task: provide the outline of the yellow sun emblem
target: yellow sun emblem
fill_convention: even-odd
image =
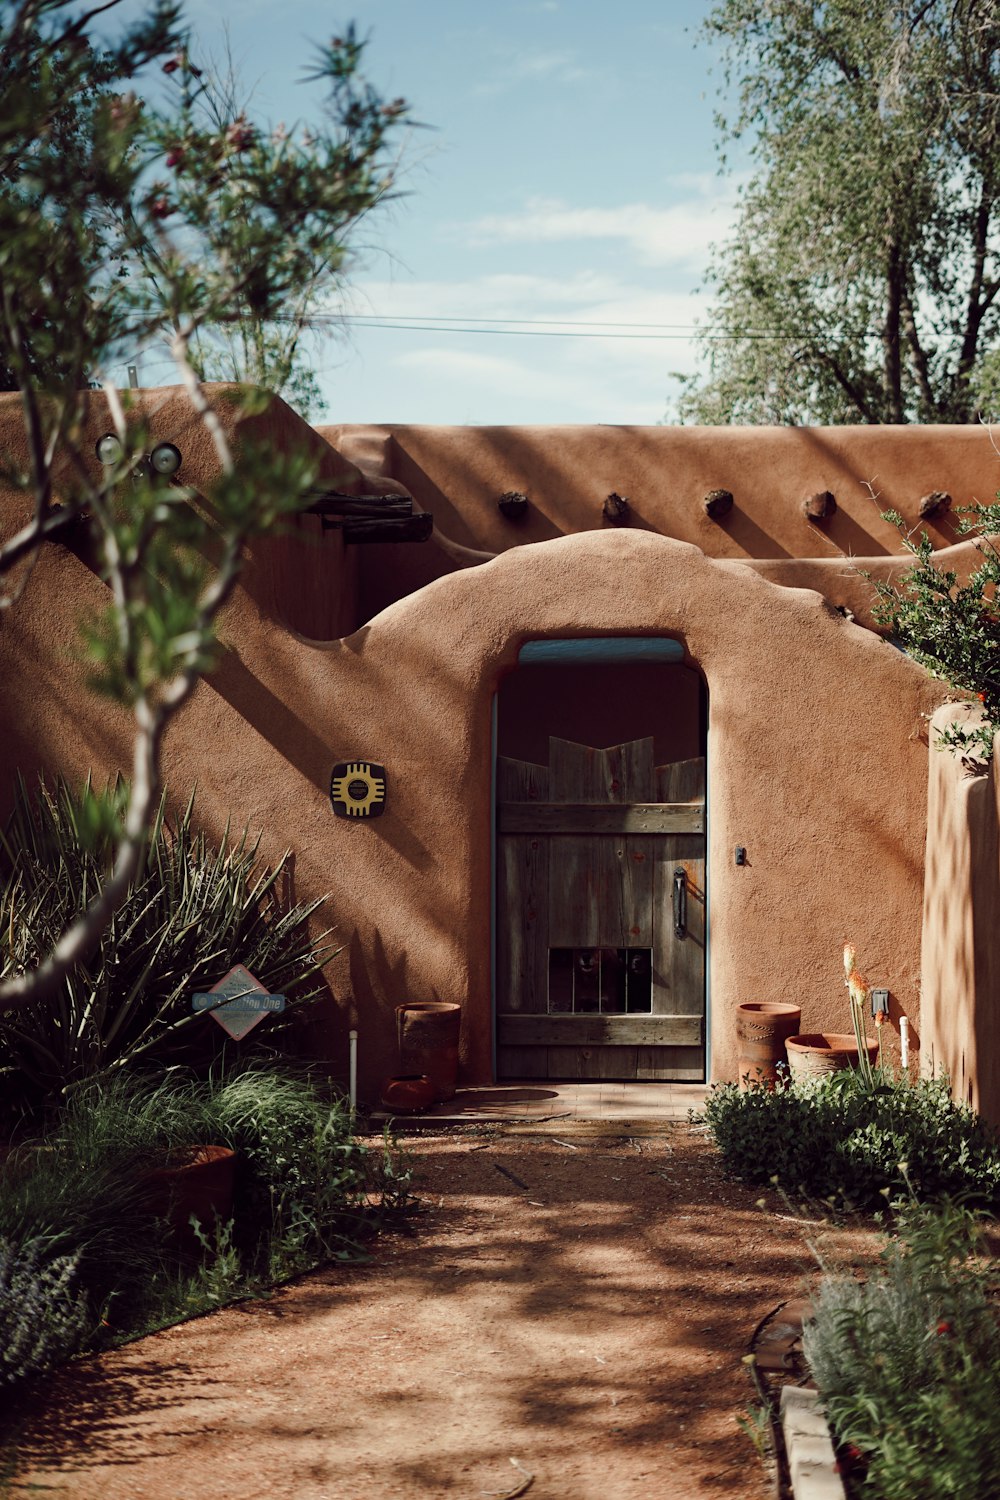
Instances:
[[[384,811],[386,780],[384,767],[368,762],[340,763],[334,767],[331,779],[331,798],[335,813],[342,817],[365,817],[379,815]]]

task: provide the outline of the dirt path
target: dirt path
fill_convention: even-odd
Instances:
[[[70,1368],[55,1380],[27,1435],[11,1495],[29,1495],[35,1485],[67,1500],[467,1500],[510,1494],[531,1475],[530,1500],[678,1500],[700,1495],[769,1500],[771,1484],[733,1419],[753,1394],[741,1358],[758,1320],[801,1288],[810,1263],[800,1225],[754,1206],[757,1195],[724,1181],[711,1148],[684,1123],[648,1136],[566,1134],[562,1137],[444,1135],[412,1141],[424,1211],[412,1236],[385,1236],[372,1264],[316,1273],[265,1302],[233,1308]]]

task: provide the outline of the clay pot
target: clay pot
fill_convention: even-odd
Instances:
[[[739,1041],[739,1077],[742,1088],[757,1083],[773,1089],[779,1079],[778,1064],[787,1064],[786,1045],[788,1038],[796,1034],[801,1018],[801,1007],[792,1004],[762,1001],[742,1003],[737,1009],[737,1034]]]
[[[150,1172],[146,1180],[148,1205],[156,1217],[166,1221],[174,1247],[184,1256],[199,1257],[204,1251],[190,1223],[191,1216],[196,1217],[204,1234],[212,1241],[217,1221],[223,1225],[232,1218],[236,1156],[231,1149],[213,1144],[176,1149],[171,1152],[166,1165]]]
[[[402,1075],[425,1074],[434,1082],[437,1101],[449,1100],[455,1096],[458,1072],[461,1007],[457,1003],[439,1002],[408,1002],[396,1007],[397,1035]]]
[[[429,1108],[434,1105],[437,1099],[437,1091],[431,1078],[424,1074],[399,1075],[385,1081],[381,1093],[381,1101],[385,1107],[396,1113],[415,1113]]]
[[[831,1072],[857,1066],[859,1061],[859,1049],[854,1035],[821,1033],[792,1036],[787,1040],[786,1047],[792,1078],[807,1078],[821,1076]],[[878,1060],[878,1041],[867,1041],[865,1045],[871,1065],[876,1065]]]

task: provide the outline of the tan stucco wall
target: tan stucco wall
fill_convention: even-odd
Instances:
[[[490,714],[493,692],[528,636],[631,633],[676,634],[707,680],[709,694],[711,959],[713,1074],[725,1078],[735,1067],[733,1008],[742,999],[796,996],[809,1026],[840,1028],[846,1023],[839,949],[852,937],[872,979],[887,984],[916,1021],[925,758],[920,718],[938,691],[913,664],[879,639],[840,618],[815,594],[775,587],[740,565],[709,560],[694,548],[637,531],[581,535],[512,553],[483,568],[458,573],[399,603],[345,641],[319,647],[302,642],[264,616],[247,591],[235,599],[222,628],[231,664],[203,685],[167,736],[164,767],[176,797],[198,782],[200,816],[217,832],[229,815],[263,829],[266,855],[294,848],[298,897],[330,892],[328,916],[345,948],[328,970],[338,1009],[330,1040],[341,1058],[347,1024],[360,1026],[362,1082],[369,1091],[393,1062],[392,1006],[405,997],[457,999],[466,1007],[463,1058],[467,1080],[490,1076]],[[124,761],[124,726],[87,696],[64,656],[76,610],[101,598],[102,586],[74,556],[54,546],[44,552],[29,593],[0,634],[5,774],[17,763],[58,767],[71,776]],[[388,765],[389,805],[383,818],[362,824],[334,819],[327,798],[332,762],[363,755]],[[731,849],[745,844],[750,864],[736,870]]]
[[[926,1074],[947,1074],[955,1096],[968,1102],[995,1125],[1000,1126],[1000,844],[1000,790],[997,785],[995,757],[989,771],[976,773],[956,751],[932,749],[930,759],[922,961],[923,1031],[920,1066]],[[947,705],[934,716],[932,734],[952,722],[965,723],[974,718],[973,710]]]
[[[950,488],[958,501],[987,496],[995,459],[984,434],[960,430],[902,445],[896,432],[726,434],[595,428],[535,431],[512,445],[509,432],[451,429],[411,441],[407,462],[387,465],[462,543],[510,546],[494,495],[511,486],[546,495],[571,536],[546,521],[544,542],[524,546],[533,524],[495,562],[455,572],[434,544],[362,548],[361,587],[396,599],[360,629],[324,643],[287,629],[289,591],[348,597],[351,564],[330,532],[319,543],[321,564],[275,559],[275,543],[261,543],[221,624],[223,659],[166,735],[164,769],[177,802],[197,783],[199,816],[218,835],[228,819],[262,829],[264,856],[295,850],[295,896],[330,895],[326,916],[344,947],[327,971],[334,997],[324,1047],[342,1066],[348,1025],[359,1025],[362,1087],[370,1094],[394,1063],[393,1005],[406,998],[456,999],[466,1008],[462,1063],[469,1082],[490,1078],[491,704],[526,638],[658,633],[678,637],[707,684],[710,821],[709,869],[712,1072],[719,1079],[735,1072],[734,1007],[744,999],[797,999],[807,1028],[847,1029],[841,946],[849,938],[870,981],[888,986],[919,1037],[918,985],[927,769],[925,714],[943,699],[942,687],[880,638],[839,616],[818,593],[776,585],[738,555],[710,558],[691,541],[712,539],[739,554],[749,535],[714,526],[699,509],[702,490],[720,484],[761,498],[752,525],[772,538],[771,563],[816,536],[795,508],[806,489],[829,486],[900,463],[898,489]],[[86,694],[74,656],[75,619],[106,602],[105,586],[73,551],[46,545],[23,601],[0,621],[0,799],[7,798],[13,770],[59,769],[72,778],[128,765],[128,722]],[[365,824],[334,819],[327,792],[334,761],[369,757],[388,766],[388,811]],[[181,478],[209,492],[215,461],[176,391],[146,394],[156,440],[173,439],[186,455]],[[368,470],[368,479],[328,447],[316,447],[326,484],[382,489],[386,439],[368,431],[343,445]],[[586,519],[611,487],[631,496],[647,525],[615,529]],[[278,402],[261,422],[273,443],[319,442]],[[649,528],[681,495],[694,536],[676,541]],[[16,446],[17,412],[0,402],[0,431]],[[477,467],[490,444],[498,455],[487,487]],[[407,590],[422,568],[433,578],[419,593]],[[829,466],[797,468],[815,449]],[[735,844],[748,849],[747,867],[733,865]],[[106,415],[95,411],[92,438],[107,428]],[[8,530],[19,505],[2,502]],[[764,499],[777,509],[765,528]]]
[[[420,508],[434,512],[436,530],[463,546],[491,552],[589,530],[613,530],[601,516],[602,502],[611,490],[629,498],[632,526],[693,543],[709,556],[749,561],[777,582],[814,588],[868,622],[871,590],[859,571],[892,572],[903,552],[897,532],[879,513],[894,507],[911,527],[918,524],[920,498],[937,489],[951,493],[955,507],[993,501],[1000,486],[1000,458],[987,430],[971,426],[790,428],[570,426],[560,427],[430,427],[386,424],[382,426],[332,426],[319,429],[348,460],[405,484]],[[361,559],[361,610],[363,619],[457,565],[433,539],[426,547],[396,550],[391,569],[373,551]],[[808,522],[800,505],[807,494],[828,489],[836,495],[837,512],[827,523]],[[532,506],[523,521],[508,521],[497,511],[496,498],[508,489],[527,492]],[[705,515],[703,497],[714,488],[729,488],[736,502],[730,515],[717,523]],[[953,545],[956,538],[953,520],[946,515],[923,523],[936,548]],[[956,559],[961,572],[974,556],[966,545]]]

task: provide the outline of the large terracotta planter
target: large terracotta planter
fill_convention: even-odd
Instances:
[[[438,1101],[449,1100],[455,1096],[458,1074],[461,1007],[457,1003],[439,1002],[408,1002],[396,1007],[397,1036],[402,1074],[426,1074],[434,1084]]]
[[[822,1033],[818,1034],[803,1034],[791,1037],[785,1042],[792,1078],[805,1078],[821,1076],[850,1067],[857,1067],[859,1060],[859,1049],[854,1035]],[[874,1067],[878,1060],[878,1041],[867,1041],[865,1045],[870,1062]]]
[[[179,1149],[172,1152],[166,1165],[150,1172],[147,1178],[147,1202],[157,1218],[164,1220],[169,1227],[171,1240],[178,1251],[185,1256],[199,1256],[204,1252],[190,1222],[192,1216],[196,1217],[203,1232],[211,1242],[218,1222],[224,1225],[232,1218],[236,1157],[231,1149],[213,1144]]]
[[[741,1004],[737,1009],[737,1034],[739,1042],[739,1080],[743,1088],[759,1083],[772,1089],[779,1079],[778,1066],[787,1064],[786,1045],[788,1038],[796,1034],[801,1018],[801,1007],[789,1003],[761,1001]]]

